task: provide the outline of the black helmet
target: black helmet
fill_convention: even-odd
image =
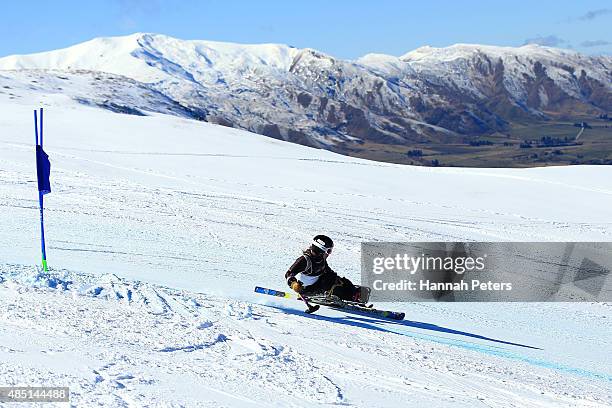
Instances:
[[[323,235],[318,235],[313,238],[313,241],[311,245],[311,249],[317,252],[324,252],[330,254],[334,245],[332,239],[327,236]]]

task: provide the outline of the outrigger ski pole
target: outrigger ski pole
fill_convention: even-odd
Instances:
[[[308,301],[306,297],[300,294],[298,297],[298,298],[304,302],[307,307],[307,311],[306,309],[304,313],[311,314],[319,310],[320,306],[321,305],[311,305]]]

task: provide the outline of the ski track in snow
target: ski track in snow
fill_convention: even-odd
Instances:
[[[553,241],[612,240],[611,169],[603,167],[516,170],[432,169],[373,163],[297,146],[231,129],[164,116],[130,117],[76,105],[57,95],[38,95],[46,109],[46,149],[52,159],[52,194],[44,197],[50,274],[40,274],[32,265],[39,257],[37,196],[31,130],[31,105],[5,101],[0,97],[5,114],[0,119],[0,384],[70,385],[74,406],[324,406],[387,407],[392,406],[603,407],[612,405],[611,366],[603,357],[610,348],[610,304],[381,304],[408,314],[402,325],[325,309],[315,316],[305,315],[299,302],[271,299],[251,293],[255,285],[284,289],[282,274],[312,236],[323,231],[335,238],[338,246],[329,262],[340,274],[359,280],[359,242],[371,240],[410,241],[481,240]],[[533,346],[540,350],[502,344],[457,332]]]

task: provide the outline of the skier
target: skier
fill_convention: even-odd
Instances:
[[[342,300],[363,303],[368,302],[369,293],[369,289],[354,285],[348,278],[340,277],[329,267],[327,259],[331,253],[334,245],[332,239],[324,235],[318,235],[313,238],[312,243],[294,263],[285,274],[288,285],[297,293],[307,296],[327,294],[337,296]]]

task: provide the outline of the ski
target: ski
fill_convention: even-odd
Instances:
[[[310,314],[315,312],[320,306],[324,306],[339,310],[341,310],[390,319],[395,320],[403,320],[405,317],[405,313],[377,309],[362,303],[345,301],[335,296],[327,296],[323,295],[317,296],[301,296],[288,292],[265,288],[257,286],[254,292],[277,297],[287,298],[304,301],[308,308],[305,312]]]
[[[308,300],[312,303],[323,305],[335,309],[352,311],[364,314],[396,320],[403,320],[405,317],[405,313],[375,309],[372,305],[367,305],[362,303],[343,300],[333,295],[321,295],[317,296],[308,297]]]
[[[292,293],[280,291],[275,290],[256,286],[255,288],[255,292],[257,293],[264,294],[272,296],[290,298],[294,299],[298,299],[297,295],[292,294]]]
[[[264,294],[277,297],[281,297],[299,300],[303,301],[307,307],[307,310],[305,310],[305,313],[311,314],[320,309],[320,305],[311,305],[308,300],[302,297],[295,294],[289,292],[277,291],[277,290],[260,287],[256,286],[254,291],[257,293]]]

